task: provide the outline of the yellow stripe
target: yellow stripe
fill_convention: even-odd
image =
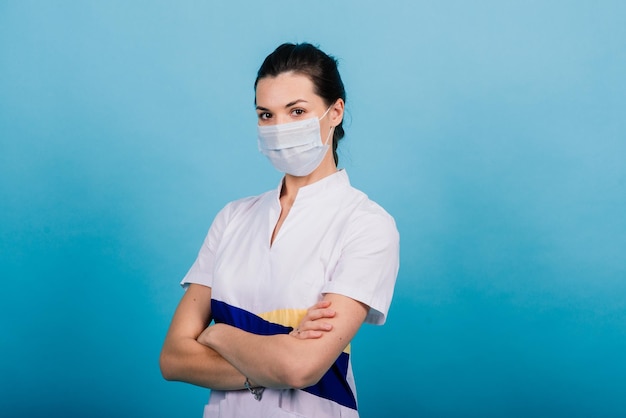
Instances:
[[[272,311],[263,313],[258,315],[261,318],[269,322],[279,324],[288,327],[296,328],[300,323],[308,311],[305,309],[279,309]],[[350,344],[343,350],[346,354],[350,354]]]
[[[259,317],[267,321],[288,327],[296,328],[306,314],[307,310],[305,309],[280,309],[260,314]]]

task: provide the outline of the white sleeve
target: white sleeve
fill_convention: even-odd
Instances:
[[[230,204],[228,204],[217,214],[199,251],[197,258],[181,282],[181,285],[185,287],[191,283],[205,285],[203,286],[212,287],[215,262],[215,254],[225,228],[228,222],[230,210]]]
[[[323,293],[335,293],[350,297],[369,306],[369,311],[365,322],[379,325],[384,323],[392,299],[399,266],[399,236],[394,219],[379,206],[370,201],[369,207],[351,220],[341,254],[330,281],[324,286]]]

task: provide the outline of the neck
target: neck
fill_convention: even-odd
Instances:
[[[325,158],[319,166],[310,174],[306,176],[293,176],[285,173],[285,176],[281,193],[281,198],[285,198],[289,201],[293,202],[298,192],[299,188],[312,184],[324,178],[337,172],[338,170],[332,158],[331,159]]]

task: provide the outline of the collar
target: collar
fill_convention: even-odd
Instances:
[[[297,201],[311,197],[317,196],[319,194],[324,194],[350,185],[349,177],[345,169],[339,169],[338,171],[315,182],[300,188],[296,196]],[[277,189],[277,197],[279,199],[284,180],[284,176],[279,183]]]

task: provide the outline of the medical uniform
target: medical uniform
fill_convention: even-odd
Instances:
[[[196,260],[181,284],[198,283],[212,288],[212,315],[216,322],[229,324],[253,333],[267,335],[290,332],[306,314],[306,309],[322,299],[324,293],[341,294],[366,304],[369,308],[366,323],[383,324],[392,298],[399,264],[399,237],[393,218],[364,194],[351,186],[346,172],[342,170],[300,189],[288,215],[270,246],[270,240],[281,211],[279,199],[282,184],[276,189],[255,197],[246,198],[229,203],[215,218]],[[280,390],[266,389],[258,402],[248,391],[212,391],[203,417],[358,417],[355,386],[350,361],[349,345],[317,385],[300,390],[294,389]]]

